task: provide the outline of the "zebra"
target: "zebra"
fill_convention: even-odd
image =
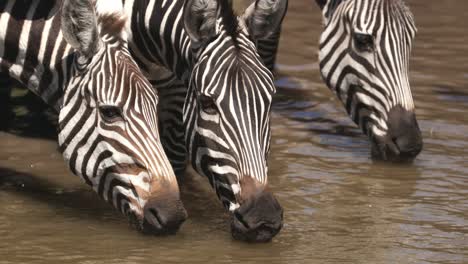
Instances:
[[[256,44],[259,54],[263,61],[266,67],[274,74],[276,74],[275,67],[281,34],[281,23],[272,35],[267,37],[257,40]]]
[[[322,12],[324,28],[320,38],[319,51],[319,65],[322,78],[326,84],[337,96],[343,104],[350,117],[370,139],[372,158],[395,161],[409,161],[414,159],[421,151],[423,147],[422,135],[415,115],[415,109],[408,76],[410,55],[413,41],[417,32],[413,15],[409,9],[402,0],[315,0]],[[271,38],[264,41],[258,48],[261,54],[267,58],[273,57],[272,48],[278,44],[278,38]],[[274,60],[269,59],[268,67],[273,68]]]
[[[159,137],[157,112],[158,96],[133,59],[128,49],[128,36],[125,30],[127,21],[122,5],[109,5],[107,1],[71,0],[57,1],[41,0],[23,1],[7,0],[0,3],[0,71],[19,81],[59,112],[58,121],[58,138],[59,148],[72,173],[77,175],[106,201],[127,217],[136,229],[149,234],[168,234],[176,232],[187,216],[179,194],[179,189],[174,172],[163,150]]]
[[[409,62],[412,44],[417,31],[412,13],[402,0],[355,0],[349,1],[327,0],[316,0],[322,10],[325,27],[320,39],[319,61],[322,77],[330,88],[335,91],[353,120],[371,140],[373,156],[387,160],[405,160],[412,159],[420,153],[423,145],[421,133],[415,114],[415,108],[409,82]]]
[[[282,208],[267,186],[267,158],[270,146],[270,121],[271,105],[275,88],[271,72],[263,65],[255,46],[255,39],[265,38],[274,32],[283,19],[287,5],[287,0],[258,0],[246,9],[242,16],[235,15],[228,0],[178,0],[170,1],[156,0],[146,1],[122,0],[130,20],[129,31],[132,38],[129,47],[135,59],[151,81],[157,88],[163,102],[160,116],[162,141],[169,156],[176,171],[183,172],[185,164],[189,163],[197,173],[208,178],[218,197],[231,216],[231,233],[235,239],[263,242],[271,240],[282,228],[283,214]],[[181,137],[185,145],[179,144]]]

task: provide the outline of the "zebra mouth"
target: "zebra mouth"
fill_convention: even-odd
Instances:
[[[386,161],[391,160],[399,155],[399,150],[397,145],[394,141],[390,139],[390,140],[384,137],[376,137],[370,136],[371,142],[371,155],[373,159]]]
[[[143,211],[127,210],[125,213],[129,221],[131,227],[146,235],[150,235],[163,236],[176,234],[187,217],[187,213],[182,203],[179,199],[163,199],[160,197],[153,197],[148,200],[142,210]]]
[[[237,209],[231,214],[231,233],[234,239],[250,242],[267,242],[272,240],[280,231],[283,225],[283,210],[276,198],[269,191],[262,191],[246,201]]]
[[[129,221],[130,226],[134,229],[145,235],[166,236],[172,235],[176,234],[179,229],[181,224],[184,221],[180,221],[176,223],[166,224],[161,224],[166,222],[159,215],[156,210],[151,210],[152,217],[144,217],[143,219],[139,218],[135,212],[128,212],[127,217]],[[185,215],[183,219],[185,221]]]
[[[403,150],[399,147],[397,140],[397,138],[392,138],[390,143],[388,144],[390,153],[388,156],[390,157],[389,160],[392,161],[405,163],[406,162],[410,162],[414,160],[414,159],[420,151],[420,150],[421,149],[416,146],[412,148]]]
[[[160,224],[158,219],[149,221],[150,220],[144,219],[140,219],[134,212],[130,212],[126,214],[129,221],[131,227],[135,229],[145,235],[155,235],[159,236],[170,235],[176,233],[164,228]]]
[[[393,162],[404,163],[413,161],[415,157],[419,152],[419,150],[415,148],[415,150],[402,152],[397,142],[397,138],[391,138],[383,137],[377,138],[375,137],[371,138],[371,155],[373,159]]]
[[[127,218],[131,227],[141,232],[142,232],[143,228],[142,221],[137,216],[135,212],[131,211],[130,211],[126,213]]]

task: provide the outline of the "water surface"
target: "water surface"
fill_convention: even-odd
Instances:
[[[130,228],[125,219],[98,198],[94,192],[69,173],[56,149],[55,134],[46,117],[23,117],[7,127],[8,133],[0,133],[0,263],[205,263],[407,263],[468,263],[468,35],[467,30],[468,2],[456,0],[433,1],[413,0],[408,2],[416,18],[418,32],[411,64],[411,83],[425,145],[423,151],[413,164],[399,165],[373,162],[370,158],[368,141],[349,119],[341,105],[320,80],[317,61],[317,44],[321,28],[319,11],[312,0],[292,0],[282,36],[278,66],[279,71],[278,90],[273,111],[273,141],[270,159],[270,185],[285,209],[285,227],[272,243],[256,245],[232,241],[229,232],[228,219],[204,178],[192,177],[182,186],[182,195],[190,217],[176,236],[161,238],[141,235]],[[23,115],[26,110],[20,107],[15,109],[15,115]]]

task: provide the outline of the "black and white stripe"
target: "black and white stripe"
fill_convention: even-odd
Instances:
[[[161,123],[162,136],[169,135],[168,139],[162,139],[169,157],[182,157],[182,159],[171,162],[175,165],[184,165],[186,160],[190,161],[192,166],[198,173],[207,177],[224,205],[230,212],[242,212],[236,215],[241,217],[243,213],[242,206],[261,206],[247,202],[257,198],[257,194],[266,193],[267,177],[267,159],[270,141],[270,117],[272,97],[275,91],[272,74],[263,64],[255,46],[255,39],[268,36],[282,20],[286,7],[287,1],[270,1],[258,0],[248,8],[242,17],[235,16],[227,0],[186,0],[165,1],[161,0],[139,1],[125,0],[124,4],[132,23],[129,27],[132,38],[130,45],[131,50],[137,60],[161,93],[167,95],[165,99],[175,103],[165,104],[161,110],[161,120],[169,120],[167,124]],[[281,209],[273,196],[269,195],[267,199],[273,207],[270,214],[280,215]],[[275,235],[280,228],[281,216],[271,222],[275,224],[269,235]],[[173,145],[181,136],[185,141],[186,149]],[[166,78],[160,79],[162,71],[170,71]],[[247,229],[259,229],[255,224]],[[181,98],[185,98],[185,103],[181,105]],[[182,167],[176,171],[184,171]],[[260,237],[256,234],[254,240]]]
[[[80,0],[50,1],[34,0],[26,7],[22,1],[9,0],[0,3],[0,69],[22,83],[59,111],[59,147],[72,172],[78,175],[104,199],[130,218],[137,228],[150,232],[174,231],[185,218],[185,211],[179,198],[179,191],[173,170],[164,152],[159,138],[157,110],[158,96],[131,57],[127,47],[126,20],[122,5],[111,5],[105,0],[94,1]],[[173,209],[160,205],[171,202]]]
[[[322,9],[325,27],[320,39],[320,46],[319,59],[322,76],[326,83],[337,95],[344,105],[349,115],[371,139],[374,154],[388,160],[392,156],[406,158],[412,158],[420,152],[422,145],[420,131],[414,113],[414,105],[408,77],[410,55],[412,44],[416,31],[413,15],[401,0],[352,0],[346,1],[331,0],[327,1],[318,1]]]
[[[385,159],[412,159],[422,150],[422,138],[415,115],[415,109],[409,82],[409,62],[412,43],[416,33],[416,29],[413,16],[402,0],[315,0],[322,10],[324,29],[320,38],[319,62],[322,78],[330,89],[334,91],[345,107],[347,112],[353,120],[371,140],[373,156]],[[274,36],[259,43],[260,54],[270,63],[274,56],[272,47],[278,44],[278,39]],[[273,63],[268,66],[273,68]]]
[[[277,56],[281,34],[281,27],[278,27],[274,33],[270,36],[267,38],[259,39],[256,44],[259,54],[267,68],[273,73],[275,73],[275,67]]]

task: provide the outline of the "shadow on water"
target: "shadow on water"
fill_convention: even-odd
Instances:
[[[468,98],[467,80],[468,76],[466,29],[467,1],[408,1],[415,15],[419,30],[411,70],[411,85],[424,138],[424,150],[412,164],[391,164],[372,161],[369,157],[369,141],[350,119],[341,104],[320,79],[316,57],[319,36],[322,29],[320,11],[313,1],[290,1],[279,56],[280,70],[285,74],[277,80],[278,91],[274,98],[271,126],[273,134],[269,162],[269,185],[285,210],[284,228],[272,243],[261,245],[235,243],[230,239],[228,219],[206,179],[195,175],[181,186],[182,199],[190,216],[176,237],[162,239],[146,239],[127,227],[127,221],[86,186],[68,173],[52,141],[40,138],[55,139],[55,127],[44,129],[50,120],[47,116],[32,118],[28,114],[42,115],[41,111],[31,110],[21,89],[4,90],[5,85],[0,84],[0,93],[13,94],[8,106],[0,95],[0,125],[2,129],[17,135],[31,135],[34,139],[1,133],[0,150],[0,255],[5,263],[187,263],[375,263],[466,263],[468,258],[467,191],[468,121],[466,113]],[[52,137],[30,132],[38,128],[49,132]],[[43,120],[33,125],[31,119]]]
[[[444,101],[455,102],[464,104],[468,104],[468,87],[459,87],[454,85],[440,84],[436,84],[438,85],[434,85],[433,90],[434,92],[439,98],[440,99]]]
[[[0,167],[0,190],[10,192],[33,199],[34,201],[49,205],[57,209],[68,208],[72,210],[76,217],[83,217],[85,213],[90,217],[95,215],[96,220],[111,215],[125,219],[114,208],[98,197],[96,193],[83,183],[76,188],[71,188],[53,180],[48,180],[49,176],[56,177],[61,177],[54,167],[48,168],[36,175],[19,171],[9,168]],[[39,97],[25,89],[17,82],[0,75],[0,130],[10,134],[26,138],[57,141],[57,113],[44,103]],[[181,197],[193,221],[202,221],[208,217],[218,214],[216,221],[220,223],[212,226],[218,229],[228,230],[228,216],[223,209],[206,179],[189,171],[181,184]],[[65,169],[62,177],[75,177]],[[44,154],[46,159],[48,150],[44,149],[37,154]],[[24,148],[19,144],[26,144],[19,140],[17,147]],[[59,165],[63,161],[59,160]],[[44,163],[49,161],[40,161]]]
[[[312,133],[317,134],[343,136],[356,138],[361,137],[365,137],[359,128],[350,121],[345,123],[335,116],[330,116],[330,109],[324,109],[323,98],[316,98],[311,89],[328,89],[323,85],[317,88],[311,87],[308,85],[307,89],[302,88],[302,84],[285,75],[278,75],[278,79],[276,82],[277,93],[274,98],[273,111],[280,114],[288,119],[302,123],[309,123],[303,129]],[[337,105],[338,110],[344,107]],[[344,114],[342,118],[348,118]]]
[[[52,139],[57,139],[57,130],[56,126],[57,122],[57,113],[47,105],[37,96],[31,92],[21,87],[19,83],[0,75],[0,131],[4,131],[25,137]]]
[[[84,184],[75,187],[71,187],[49,180],[44,176],[32,174],[6,168],[0,167],[0,191],[10,193],[31,199],[36,203],[44,204],[55,209],[53,210],[58,213],[63,212],[67,217],[71,216],[77,218],[85,218],[100,222],[110,216],[113,218],[121,218],[123,222],[125,218],[110,205],[103,200],[93,191]],[[216,220],[217,224],[213,226],[216,229],[227,231],[229,218],[215,197],[215,196],[203,178],[198,175],[187,175],[181,185],[181,197],[192,221],[199,222],[206,221],[207,218],[213,218],[213,215],[218,215]],[[63,177],[74,177],[68,174]]]
[[[0,167],[0,190],[6,192],[14,192],[15,194],[30,198],[36,202],[42,203],[54,208],[56,212],[60,212],[65,208],[72,209],[67,211],[68,216],[72,212],[77,218],[81,218],[87,215],[93,218],[98,219],[102,218],[106,215],[112,214],[112,208],[103,201],[91,190],[86,188],[74,189],[67,188],[61,185],[48,180],[46,178],[27,173],[21,172],[14,170]],[[67,178],[71,175],[65,175]]]
[[[45,173],[52,174],[59,174],[53,165],[49,164],[50,168],[42,175],[37,175],[20,171],[15,169],[0,167],[0,190],[4,192],[8,192],[30,198],[36,202],[39,202],[55,208],[55,212],[61,212],[63,208],[68,208],[67,213],[80,218],[85,217],[86,214],[92,218],[99,219],[105,216],[113,213],[112,208],[99,198],[91,189],[81,188],[69,188],[53,181],[48,179]],[[44,139],[56,142],[57,138],[57,113],[45,103],[36,95],[24,88],[17,82],[5,76],[0,76],[0,130],[10,134],[26,138],[37,139]],[[29,144],[23,143],[19,140],[15,145],[19,148],[26,149],[22,144]],[[45,160],[47,160],[47,148],[37,155],[44,155]],[[70,174],[65,171],[63,177],[70,177]],[[55,160],[43,161],[47,164],[49,162],[53,163]],[[24,141],[29,143],[34,141]]]

